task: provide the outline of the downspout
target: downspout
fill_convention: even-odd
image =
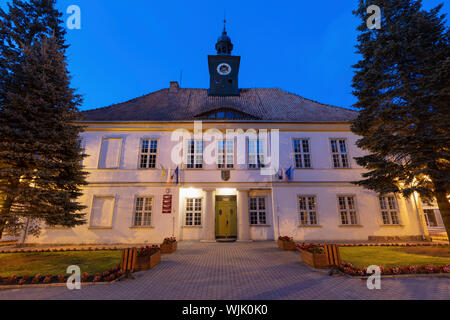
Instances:
[[[272,207],[273,218],[274,230],[274,234],[275,232],[275,220],[277,224],[277,230],[276,235],[274,240],[276,241],[278,239],[279,235],[279,219],[278,215],[275,214],[275,203],[273,181],[273,177],[276,176],[277,175],[272,176],[271,185],[271,189]],[[275,218],[275,217],[277,217],[276,221]]]

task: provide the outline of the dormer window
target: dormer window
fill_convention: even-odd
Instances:
[[[227,120],[242,120],[247,119],[245,120],[252,119],[250,120],[257,119],[257,118],[248,114],[243,113],[236,110],[228,109],[221,109],[217,110],[211,111],[210,112],[199,115],[197,117],[202,119],[206,119]]]

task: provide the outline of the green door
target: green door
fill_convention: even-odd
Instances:
[[[216,236],[218,238],[237,238],[237,217],[236,210],[237,206],[236,201],[236,196],[216,196],[216,220],[215,218]]]

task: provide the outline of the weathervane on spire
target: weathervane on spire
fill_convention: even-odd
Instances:
[[[227,34],[226,29],[226,13],[224,10],[224,26],[222,34],[218,39],[216,44],[215,47],[219,55],[230,55],[232,50],[233,50],[233,45],[230,38]]]

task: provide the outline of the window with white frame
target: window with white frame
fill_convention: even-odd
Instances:
[[[438,210],[430,209],[425,209],[423,210],[426,221],[426,223],[428,227],[438,227],[438,224],[436,216],[436,211]]]
[[[383,224],[388,225],[396,225],[400,224],[399,217],[399,212],[397,202],[394,196],[378,196],[381,210],[381,213]]]
[[[261,197],[250,197],[249,200],[249,209],[250,223],[251,225],[266,224],[266,208],[265,197],[259,196]]]
[[[316,197],[314,196],[305,196],[299,195],[298,197],[299,215],[299,221],[300,225],[317,225],[317,212]]]
[[[331,145],[332,159],[334,168],[348,168],[349,166],[346,141],[345,139],[331,139],[330,141]]]
[[[201,226],[202,208],[202,198],[188,198],[186,199],[185,220],[185,225],[188,226]]]
[[[294,139],[293,141],[294,157],[295,167],[298,168],[311,168],[311,162],[310,149],[309,140],[307,139]]]
[[[223,169],[223,168],[232,169],[234,166],[234,144],[233,140],[219,140],[218,143],[218,163],[217,161],[218,168]]]
[[[133,223],[134,226],[149,226],[151,225],[151,221],[153,204],[153,198],[151,197],[136,197],[135,209]]]
[[[248,144],[248,167],[251,169],[260,168],[264,167],[264,142],[263,140],[255,139],[249,139]]]
[[[200,169],[203,167],[203,141],[199,140],[187,140],[187,147],[186,151],[187,157],[187,168],[191,168]]]
[[[357,225],[358,223],[354,196],[338,196],[339,214],[340,214],[341,222],[342,225]]]
[[[158,140],[154,139],[141,139],[139,167],[142,169],[156,168],[156,160],[157,154]]]

